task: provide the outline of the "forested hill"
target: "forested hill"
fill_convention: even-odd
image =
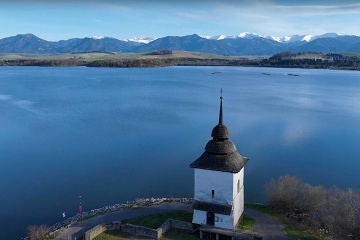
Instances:
[[[0,55],[0,66],[76,66],[99,67],[153,67],[176,66],[247,66],[270,67],[285,67],[308,68],[339,69],[360,70],[360,58],[356,56],[349,56],[338,54],[304,53],[295,53],[287,52],[276,54],[270,57],[230,57],[207,54],[184,52],[173,52],[169,50],[163,50],[144,54],[124,54],[102,53],[88,53],[76,54],[54,55]]]

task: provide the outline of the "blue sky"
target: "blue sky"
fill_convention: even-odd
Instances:
[[[334,32],[346,34],[360,34],[360,1],[350,0],[329,0],[325,1],[315,0],[184,0],[64,0],[18,0],[0,1],[0,38],[26,33],[32,33],[46,40],[54,41],[76,37],[99,36],[106,36],[121,39],[136,37],[161,37],[171,35],[183,36],[195,33],[202,35],[214,36],[222,34],[227,35],[236,35],[242,32],[258,33],[262,35],[283,36],[298,34],[308,34],[317,35],[329,32]]]

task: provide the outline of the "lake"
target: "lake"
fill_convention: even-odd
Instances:
[[[203,153],[207,141],[211,139],[211,131],[218,121],[220,88],[223,88],[224,123],[230,131],[230,136],[241,155],[251,158],[245,168],[245,200],[253,202],[267,202],[262,186],[273,178],[287,174],[296,175],[311,184],[329,187],[360,188],[359,174],[360,170],[360,72],[350,71],[233,67],[179,67],[122,69],[118,68],[53,67],[0,67],[0,239],[18,239],[25,236],[27,225],[47,224],[51,225],[62,220],[62,213],[66,212],[67,217],[77,214],[81,194],[84,211],[141,197],[193,197],[193,171],[188,165]]]

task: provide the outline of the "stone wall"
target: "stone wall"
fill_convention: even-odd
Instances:
[[[91,240],[100,234],[107,230],[111,230],[120,229],[120,222],[115,222],[108,224],[104,224],[98,225],[91,229],[86,232],[85,233],[85,240]]]
[[[157,229],[158,235],[158,239],[170,229],[172,228],[181,229],[189,231],[193,231],[193,227],[192,223],[190,223],[174,219],[168,219]]]
[[[100,224],[102,225],[97,225],[97,226],[89,230],[85,233],[85,240],[91,240],[100,234],[107,230],[107,229],[104,224]]]
[[[171,228],[181,229],[189,231],[192,231],[193,229],[193,224],[191,223],[178,220],[174,219],[170,219],[171,223]]]
[[[149,237],[154,239],[158,239],[160,236],[158,235],[158,231],[153,229],[141,226],[129,224],[123,224],[120,229],[121,229],[122,232],[125,232],[135,236],[142,236]]]
[[[127,224],[121,225],[121,231],[128,233],[135,236],[143,236],[155,239],[158,239],[170,229],[173,228],[181,229],[189,231],[192,231],[193,229],[192,223],[190,223],[178,220],[172,219],[167,219],[161,226],[155,230],[155,229],[129,224]]]
[[[128,233],[135,236],[141,236],[148,237],[154,239],[158,239],[170,229],[173,228],[181,229],[189,231],[192,231],[193,229],[192,223],[182,221],[173,219],[167,219],[159,228],[153,229],[141,226],[130,224],[122,224],[119,222],[115,222],[111,224],[106,224],[108,225],[102,224],[97,226],[89,230],[85,234],[85,240],[91,240],[100,234],[107,230],[119,229],[123,232]]]
[[[158,238],[159,238],[168,231],[171,227],[171,221],[172,220],[168,219],[157,229],[158,234]]]

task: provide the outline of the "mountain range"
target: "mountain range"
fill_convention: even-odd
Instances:
[[[150,52],[162,49],[177,51],[187,51],[209,53],[234,56],[241,55],[272,55],[278,53],[287,51],[296,52],[316,52],[329,53],[360,52],[360,36],[352,35],[342,35],[335,33],[328,33],[316,36],[308,35],[296,35],[285,37],[278,37],[264,36],[252,33],[244,33],[234,36],[227,36],[223,35],[215,36],[200,36],[196,34],[184,36],[168,36],[160,38],[137,38],[121,40],[115,38],[98,36],[81,38],[75,38],[53,42],[54,41],[47,41],[29,33],[30,34],[22,34],[0,39],[0,53],[52,54],[76,53],[91,52],[105,52],[128,53],[143,53]]]

